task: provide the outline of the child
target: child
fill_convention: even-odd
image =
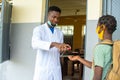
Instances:
[[[84,59],[79,56],[68,56],[69,59],[73,61],[77,61],[75,60],[79,61],[86,66],[90,68],[92,68],[91,80],[105,80],[106,75],[111,65],[112,61],[112,46],[103,44],[98,44],[97,46],[96,44],[93,54],[93,61],[91,62]],[[112,42],[112,35],[115,30],[116,30],[116,26],[117,24],[116,20],[113,16],[109,15],[103,15],[103,16],[99,18],[97,26],[96,31],[100,40],[102,41],[100,42],[104,41],[108,41]]]

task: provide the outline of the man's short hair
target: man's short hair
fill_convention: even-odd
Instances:
[[[55,6],[50,6],[48,10],[48,12],[53,11],[55,11],[61,13],[61,9],[59,7]]]

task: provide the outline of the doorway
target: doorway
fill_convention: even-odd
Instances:
[[[84,59],[84,55],[83,51],[84,53],[85,40],[86,18],[86,2],[87,4],[86,0],[48,0],[48,6],[54,5],[59,7],[59,9],[60,7],[62,12],[61,15],[60,20],[58,24],[58,28],[62,30],[64,34],[64,43],[67,43],[71,45],[72,49],[72,51],[79,50],[81,50],[81,54],[83,54],[82,56]],[[61,57],[61,61],[62,69],[63,80],[82,80],[83,70],[83,65],[78,62],[75,62],[71,61],[66,57]]]

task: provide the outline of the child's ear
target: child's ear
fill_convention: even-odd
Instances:
[[[105,25],[103,23],[101,26],[102,31],[103,30],[105,30]]]

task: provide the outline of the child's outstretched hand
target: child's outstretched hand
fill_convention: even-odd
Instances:
[[[81,56],[68,56],[68,58],[72,61],[78,61],[80,57]]]

